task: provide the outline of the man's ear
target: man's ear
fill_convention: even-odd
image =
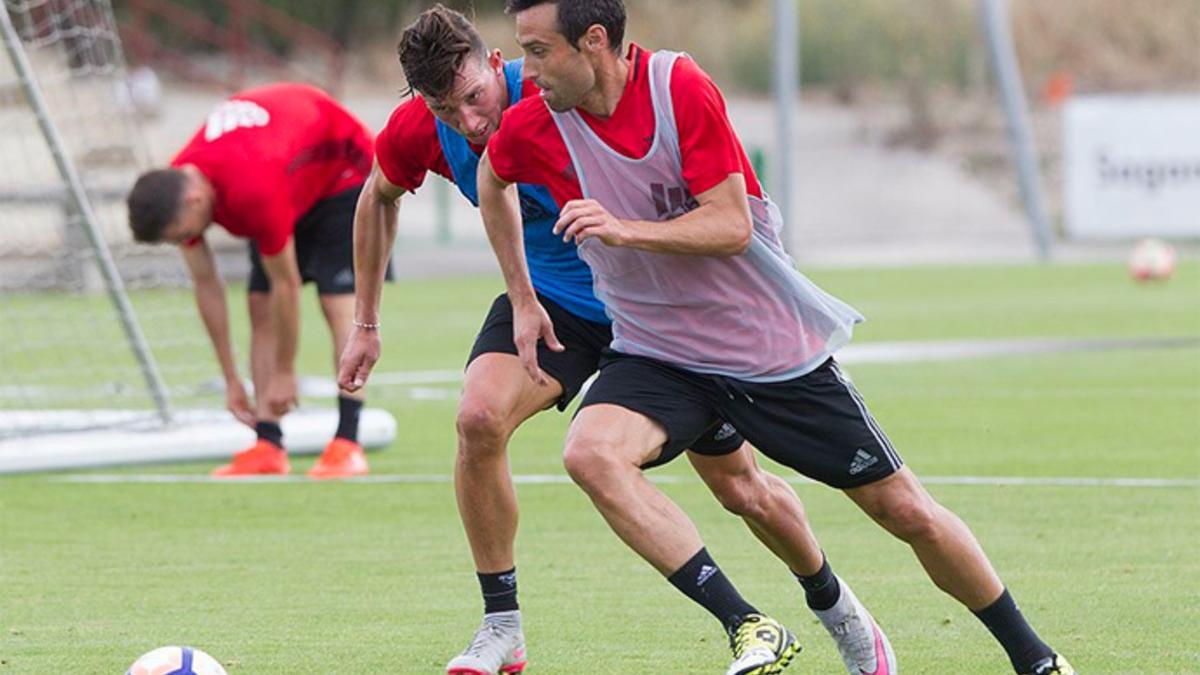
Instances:
[[[494,49],[489,55],[488,53],[487,61],[490,67],[498,74],[501,72],[504,66],[504,59],[500,49]]]
[[[598,52],[609,49],[609,41],[606,28],[599,24],[592,24],[580,39],[580,51]]]
[[[183,203],[187,206],[195,206],[203,202],[204,196],[202,191],[196,186],[189,183],[183,194]]]

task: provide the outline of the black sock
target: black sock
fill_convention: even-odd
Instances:
[[[1006,588],[1002,595],[993,603],[987,607],[974,613],[984,624],[999,642],[1007,653],[1014,668],[1019,673],[1032,672],[1035,665],[1042,660],[1053,657],[1054,651],[1039,638],[1022,614]]]
[[[668,581],[694,601],[701,605],[716,617],[725,628],[726,632],[732,634],[743,617],[752,613],[757,613],[756,609],[744,600],[712,559],[704,547],[678,570],[668,577]]]
[[[803,576],[793,572],[795,576],[805,591],[807,605],[814,610],[827,610],[834,606],[840,598],[840,586],[836,577],[833,573],[827,559],[823,556],[823,562],[821,568],[811,576]]]
[[[484,612],[488,614],[499,612],[518,610],[516,573],[514,568],[509,571],[491,574],[477,573],[485,605]]]
[[[343,396],[338,396],[339,421],[335,437],[357,442],[358,428],[360,415],[364,401]]]
[[[280,424],[275,422],[258,421],[255,426],[256,434],[259,439],[268,441],[281,448],[283,447],[282,437],[283,433]]]

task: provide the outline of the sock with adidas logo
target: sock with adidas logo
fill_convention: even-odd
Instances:
[[[485,604],[485,614],[493,614],[503,612],[509,612],[518,610],[516,573],[514,568],[507,571],[496,573],[477,573],[478,578]]]
[[[743,617],[749,614],[758,613],[756,609],[743,599],[728,579],[718,567],[704,547],[698,552],[679,569],[668,577],[668,581],[683,593],[706,609],[721,622],[727,633],[732,634]]]

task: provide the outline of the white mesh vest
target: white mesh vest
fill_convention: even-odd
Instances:
[[[798,271],[779,243],[780,213],[772,201],[748,197],[753,223],[753,238],[745,253],[731,257],[664,254],[607,245],[597,239],[585,240],[578,252],[592,269],[595,292],[613,319],[613,350],[661,360],[694,372],[723,375],[749,381],[782,381],[808,373],[850,340],[853,324],[864,320],[856,310],[823,291]],[[648,64],[656,127],[651,149],[640,159],[625,158],[602,141],[574,110],[552,114],[569,152],[585,198],[595,199],[619,219],[665,221],[697,208],[683,177],[681,155],[670,90],[671,71],[679,53],[656,51]]]

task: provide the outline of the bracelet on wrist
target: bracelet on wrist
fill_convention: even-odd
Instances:
[[[352,323],[354,327],[366,330],[378,330],[380,327],[380,323],[378,322],[373,323],[361,322],[357,320],[353,320]]]

